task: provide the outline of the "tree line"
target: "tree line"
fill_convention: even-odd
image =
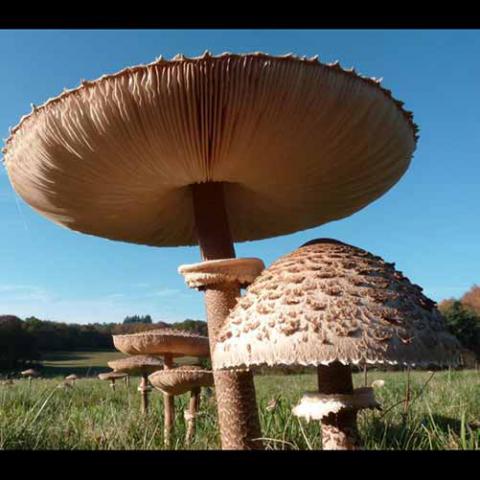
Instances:
[[[449,298],[439,303],[439,308],[445,318],[447,324],[450,331],[455,335],[465,348],[474,353],[477,359],[480,359],[480,286],[474,284],[464,295],[459,298]]]
[[[154,323],[149,315],[143,317],[139,316],[126,317],[123,323],[113,323],[75,324],[42,320],[35,317],[30,317],[23,319],[13,315],[0,315],[0,370],[8,370],[20,367],[29,362],[42,360],[43,354],[54,351],[97,350],[114,350],[112,335],[119,334],[134,333],[151,329],[168,327],[188,331],[202,335],[208,336],[206,321],[187,319],[185,321],[173,323],[159,322]]]
[[[53,351],[98,350],[114,349],[112,335],[138,332],[151,329],[168,327],[185,330],[206,336],[208,335],[207,325],[205,321],[188,319],[178,323],[154,322],[150,315],[134,315],[126,317],[122,323],[114,323],[74,324],[44,320],[33,317],[22,319],[13,315],[0,315],[0,370],[7,370],[19,367],[28,362],[42,360],[42,354]],[[475,285],[460,298],[452,298],[444,300],[438,305],[445,319],[450,332],[456,336],[464,347],[480,358],[480,286]]]

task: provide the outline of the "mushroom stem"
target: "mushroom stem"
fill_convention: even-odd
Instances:
[[[218,416],[221,438],[222,449],[243,450],[262,449],[260,424],[258,414],[253,375],[250,371],[239,372],[214,370],[213,372],[217,401]],[[192,185],[192,192],[195,221],[196,233],[203,260],[211,260],[229,258],[236,258],[227,216],[224,197],[223,184],[216,182],[205,183]],[[236,284],[224,284],[217,287],[207,288],[205,292],[205,300],[209,334],[210,352],[214,351],[217,335],[229,312],[235,305],[240,294],[240,286]]]
[[[142,375],[142,379],[140,384],[142,399],[142,406],[141,410],[144,415],[148,412],[148,374],[144,373]]]
[[[115,390],[115,379],[113,378],[112,377],[110,385],[112,389],[113,393]]]
[[[163,393],[164,403],[164,444],[166,448],[170,448],[171,440],[171,434],[172,432],[175,414],[174,407],[174,398],[171,394]],[[173,368],[173,359],[172,355],[164,355],[164,369],[169,369]]]
[[[410,369],[411,368],[407,367],[406,374],[406,386],[405,390],[404,411],[404,415],[407,415],[410,401]],[[450,368],[449,366],[449,370],[450,372]]]
[[[195,434],[196,415],[198,411],[200,402],[200,386],[191,390],[188,410],[187,423],[186,438],[185,440],[187,445],[189,445]]]
[[[322,446],[324,450],[356,450],[360,448],[360,439],[357,427],[357,410],[342,410],[337,413],[331,413],[321,420],[322,430]],[[353,386],[351,370],[350,365],[344,365],[339,362],[334,362],[327,366],[321,365],[317,366],[318,388],[320,393],[329,395],[334,394],[353,394]]]

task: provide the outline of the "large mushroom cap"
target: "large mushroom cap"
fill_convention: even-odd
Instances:
[[[128,357],[107,362],[109,367],[113,369],[116,372],[131,374],[149,374],[164,367],[163,361],[160,359],[155,357],[144,355],[135,355],[137,356]]]
[[[132,334],[114,335],[113,340],[115,348],[123,353],[130,355],[162,355],[183,356],[206,357],[210,356],[208,337],[203,336],[184,331],[165,328],[163,329],[152,330]]]
[[[321,239],[307,244],[276,261],[257,278],[231,312],[219,335],[212,361],[215,368],[244,367],[260,365],[311,365],[328,364],[338,360],[344,364],[373,363],[401,364],[415,366],[434,364],[438,365],[457,364],[459,357],[459,342],[445,330],[444,321],[435,304],[421,293],[421,288],[413,284],[390,264],[362,249],[336,241]]]
[[[37,371],[33,369],[28,369],[21,372],[21,375],[25,377],[36,377],[40,376],[40,373]]]
[[[98,374],[98,378],[105,381],[110,380],[115,380],[124,378],[128,376],[128,374],[114,371],[110,371],[112,372],[107,372]]]
[[[203,369],[202,367],[185,365],[177,368],[159,371],[155,372],[148,377],[150,383],[156,388],[167,394],[174,395],[180,395],[190,391],[195,388],[200,387],[208,387],[213,386],[214,383],[212,371]]]
[[[407,170],[416,145],[416,128],[409,113],[377,81],[343,69],[337,63],[328,65],[291,55],[275,57],[264,54],[226,54],[216,57],[206,54],[199,58],[188,59],[183,56],[126,69],[68,91],[36,108],[14,128],[4,150],[6,167],[14,188],[27,203],[51,220],[74,230],[111,239],[158,246],[196,245],[190,185],[207,182],[223,182],[226,206],[234,241],[253,240],[291,233],[348,216],[375,200],[394,185]]]

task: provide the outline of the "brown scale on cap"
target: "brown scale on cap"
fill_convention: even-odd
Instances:
[[[433,301],[423,295],[420,288],[394,270],[393,265],[359,248],[331,240],[320,239],[309,243],[273,263],[271,267],[265,270],[249,288],[237,307],[232,310],[220,334],[213,360],[215,368],[246,367],[261,365],[311,365],[328,364],[337,360],[345,364],[380,363],[415,365],[441,365],[454,364],[459,361],[459,345],[455,338],[447,333],[443,320]],[[269,287],[270,283],[275,284],[274,295],[267,295],[268,303],[260,293]],[[336,273],[336,277],[325,275],[324,271]],[[265,341],[265,332],[269,334],[269,341]],[[296,282],[301,275],[303,282]]]
[[[144,355],[138,355],[111,361],[108,362],[108,366],[116,372],[131,374],[131,375],[138,374],[149,374],[155,371],[163,368],[163,361],[160,359],[152,356]]]
[[[172,357],[183,356],[209,357],[209,348],[208,337],[203,336],[184,331],[165,328],[146,331],[132,334],[114,335],[113,340],[115,348],[123,353],[130,355],[144,354],[151,355],[171,355]]]

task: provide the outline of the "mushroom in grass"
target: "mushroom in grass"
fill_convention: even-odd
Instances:
[[[195,433],[195,419],[200,406],[200,397],[201,387],[210,387],[214,385],[213,374],[211,370],[206,370],[199,366],[192,366],[184,365],[179,367],[168,370],[162,370],[155,372],[149,376],[149,380],[152,385],[159,390],[171,396],[180,395],[189,392],[191,395],[188,410],[184,411],[184,416],[187,423],[186,440],[187,445],[190,443]]]
[[[28,378],[29,384],[31,384],[31,382],[32,378],[36,378],[40,377],[40,372],[36,371],[38,370],[30,369],[28,369],[21,372],[20,373],[22,377],[27,378]]]
[[[75,384],[75,382],[80,378],[75,374],[71,374],[65,377],[65,381],[72,384],[73,387]]]
[[[219,329],[240,295],[241,280],[236,275],[234,242],[257,240],[295,232],[348,216],[374,201],[393,186],[407,170],[416,145],[417,129],[409,112],[377,81],[342,68],[339,64],[321,64],[316,58],[278,57],[260,53],[239,55],[227,53],[216,57],[207,53],[193,60],[180,55],[169,61],[162,59],[87,82],[35,108],[12,131],[4,150],[5,165],[14,189],[34,209],[55,222],[81,232],[111,239],[155,246],[199,245],[205,269],[217,270],[216,260],[224,260],[232,272],[204,285],[210,344],[213,351]],[[222,447],[226,449],[262,448],[252,373],[219,371],[214,373]]]
[[[209,357],[210,353],[208,337],[203,336],[176,329],[163,328],[130,334],[114,335],[113,340],[115,348],[123,353],[131,355],[146,354],[162,356],[165,371],[173,368],[173,358],[186,356],[201,357]],[[174,399],[172,395],[166,392],[164,394],[164,433],[165,445],[169,448],[174,419]]]
[[[390,264],[364,250],[335,240],[321,239],[307,243],[295,251],[278,259],[257,278],[231,312],[219,336],[212,358],[213,368],[252,368],[260,366],[317,366],[318,391],[306,394],[294,411],[296,415],[321,421],[323,449],[356,449],[361,446],[356,423],[357,411],[366,408],[379,408],[371,388],[353,388],[350,365],[381,364],[398,364],[412,366],[443,365],[456,364],[459,360],[459,343],[446,329],[443,319],[434,302],[423,295],[420,287],[413,284]]]
[[[98,376],[99,379],[105,381],[110,381],[110,386],[112,389],[112,391],[115,391],[116,386],[115,385],[115,381],[121,379],[126,379],[128,376],[128,374],[119,372],[112,371],[110,372],[100,373]]]
[[[145,415],[148,411],[148,394],[151,389],[148,382],[148,375],[159,369],[163,368],[163,363],[160,359],[153,356],[143,355],[137,355],[133,356],[111,361],[108,362],[108,366],[113,369],[114,372],[127,374],[130,375],[141,375],[141,381],[138,389],[141,393],[142,399],[141,410]]]

